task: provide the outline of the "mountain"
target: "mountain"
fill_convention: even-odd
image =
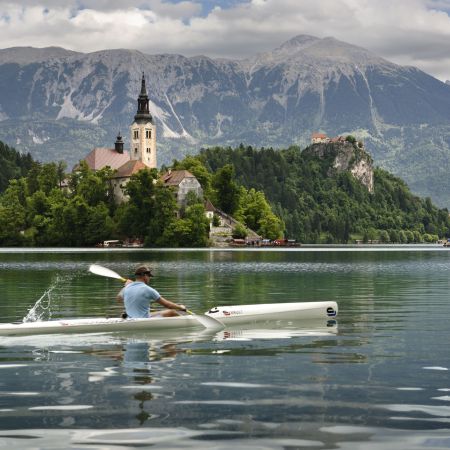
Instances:
[[[29,151],[35,159],[44,161],[64,159],[71,166],[96,146],[112,146],[118,131],[122,132],[127,147],[129,126],[135,113],[142,71],[146,75],[151,111],[157,125],[158,163],[163,164],[208,146],[244,144],[277,148],[297,144],[303,147],[309,145],[312,132],[321,131],[331,136],[352,134],[363,141],[377,164],[405,179],[415,194],[431,197],[441,206],[449,206],[450,179],[447,175],[450,151],[450,86],[415,68],[396,65],[364,49],[334,39],[300,35],[272,50],[244,60],[213,59],[202,56],[188,58],[180,55],[148,55],[132,50],[108,50],[85,54],[52,47],[47,49],[17,48],[0,50],[0,139],[22,151]]]

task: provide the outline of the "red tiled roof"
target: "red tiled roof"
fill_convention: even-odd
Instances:
[[[217,210],[208,198],[205,203],[205,211],[210,212],[214,212]]]
[[[149,169],[151,168],[142,162],[143,161],[137,160],[130,160],[118,168],[116,174],[112,177],[115,178],[126,178],[144,169]]]
[[[161,178],[165,185],[170,186],[177,186],[186,178],[195,178],[193,174],[186,170],[173,170],[175,171],[168,172],[161,177]]]
[[[313,139],[323,139],[327,138],[327,135],[322,133],[313,133],[311,137]]]
[[[115,149],[107,148],[94,148],[87,156],[85,160],[89,167],[93,170],[99,170],[109,165],[113,169],[117,169],[121,166],[126,162],[130,160],[130,156],[127,150],[122,153],[118,153]]]

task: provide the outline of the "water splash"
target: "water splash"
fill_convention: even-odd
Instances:
[[[22,320],[22,322],[26,323],[46,320],[50,320],[52,315],[51,306],[55,304],[57,299],[62,295],[61,289],[56,289],[67,285],[66,283],[78,275],[76,272],[72,274],[63,276],[57,275],[55,279],[50,286],[35,303],[33,307],[28,312],[26,316]]]
[[[50,309],[52,297],[51,294],[55,288],[57,284],[55,283],[48,289],[44,293],[36,302],[32,308],[28,312],[26,316],[22,319],[23,323],[34,322],[44,320],[49,320],[51,317],[51,311]]]

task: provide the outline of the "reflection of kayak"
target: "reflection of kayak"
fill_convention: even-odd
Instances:
[[[12,323],[0,324],[0,335],[31,335],[57,333],[87,333],[142,330],[164,330],[202,327],[201,319],[197,319],[195,315],[180,316],[164,318],[158,317],[143,319],[97,318],[57,320],[23,323]],[[291,303],[248,305],[225,306],[213,308],[205,314],[221,322],[226,326],[237,324],[259,322],[271,322],[279,320],[319,319],[334,318],[337,314],[337,304],[333,302],[304,302],[302,303]]]
[[[228,327],[215,333],[213,339],[216,341],[247,341],[265,339],[263,340],[288,339],[296,337],[316,337],[336,335],[338,330],[336,320],[312,319],[313,320],[281,321],[277,321],[273,323],[266,323],[256,322],[248,324],[241,324]]]

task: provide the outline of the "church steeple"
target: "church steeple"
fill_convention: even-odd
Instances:
[[[134,118],[135,122],[137,123],[152,122],[152,117],[149,111],[149,99],[147,93],[144,73],[142,73],[141,90],[138,99],[138,107],[137,112]]]
[[[138,101],[138,109],[130,128],[131,136],[130,143],[130,158],[133,160],[139,160],[149,167],[153,168],[157,168],[156,141],[156,127],[153,121],[152,116],[149,111],[149,100],[146,87],[144,72],[142,75],[141,88],[137,103]]]

